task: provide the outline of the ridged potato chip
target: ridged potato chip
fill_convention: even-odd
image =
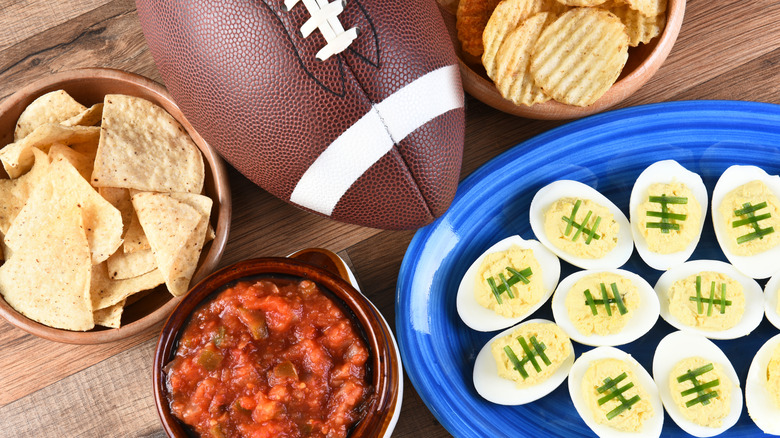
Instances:
[[[489,19],[482,35],[484,50],[482,61],[488,75],[491,79],[495,80],[497,54],[508,35],[520,26],[523,21],[540,12],[553,12],[557,15],[562,14],[567,8],[556,0],[503,0],[495,9]]]
[[[482,56],[483,51],[483,46],[482,35],[486,25],[492,13],[501,0],[459,0],[456,16],[456,26],[458,37],[463,51],[476,57]]]
[[[631,8],[638,11],[648,17],[654,17],[666,11],[667,4],[667,0],[621,0]]]
[[[646,43],[660,34],[666,23],[666,13],[661,13],[653,17],[648,17],[626,5],[620,5],[610,8],[611,12],[618,16],[626,27],[626,31],[629,38],[629,45],[635,47],[641,43]]]
[[[554,14],[549,12],[542,12],[534,15],[526,20],[506,38],[499,51],[496,60],[495,84],[501,95],[517,104],[531,105],[549,100],[548,96],[536,85],[529,69],[533,49],[544,28],[556,18]]]
[[[577,106],[586,106],[593,103],[606,92],[617,79],[628,57],[628,37],[623,24],[618,17],[608,11],[597,8],[574,8],[565,13],[543,31],[534,48],[531,60],[530,70],[536,83],[550,96],[560,102]]]
[[[607,0],[557,0],[561,3],[567,6],[574,7],[590,7],[597,6],[602,4]]]

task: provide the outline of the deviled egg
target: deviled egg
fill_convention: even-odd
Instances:
[[[724,353],[711,341],[700,335],[678,331],[665,336],[659,344],[653,357],[653,374],[664,406],[671,417],[685,432],[700,437],[714,436],[727,430],[737,422],[742,408],[742,395],[737,375],[731,363]]]
[[[778,270],[777,262],[780,258],[780,194],[780,177],[768,175],[764,170],[755,166],[731,166],[722,174],[713,191],[712,208],[712,216],[715,233],[721,248],[729,261],[740,271],[753,278],[760,279],[769,277]]]
[[[457,311],[464,323],[474,330],[481,331],[492,331],[508,327],[518,323],[536,310],[549,299],[558,282],[560,275],[560,262],[556,256],[535,240],[527,240],[515,235],[504,239],[490,247],[471,264],[464,275],[459,286],[456,301]]]
[[[531,202],[529,214],[531,228],[541,243],[561,258],[576,266],[585,269],[599,269],[618,268],[628,260],[633,250],[633,243],[629,223],[625,215],[610,200],[594,189],[580,182],[569,180],[560,180],[547,185],[538,191]]]
[[[575,408],[586,424],[600,437],[659,437],[663,426],[663,409],[656,384],[648,372],[631,355],[612,347],[599,347],[585,353],[576,360],[570,372],[568,383],[570,394]]]
[[[585,345],[602,346],[616,346],[634,341],[649,331],[658,319],[660,305],[655,291],[643,278],[629,271],[614,269],[610,270],[588,270],[575,272],[561,281],[552,298],[552,310],[555,321],[573,340]]]
[[[732,266],[724,262],[712,260],[698,260],[688,262],[673,268],[661,275],[654,288],[660,301],[660,316],[677,329],[693,332],[712,339],[732,339],[748,335],[758,326],[763,318],[764,308],[764,296],[760,287],[756,281],[740,273]]]
[[[520,405],[534,401],[550,393],[565,380],[574,361],[574,352],[571,342],[563,330],[551,321],[540,319],[533,319],[506,330],[493,337],[480,351],[475,362],[473,376],[475,388],[482,397],[491,402],[504,405]]]
[[[764,288],[765,306],[765,314],[770,323],[780,330],[780,300],[777,299],[780,291],[780,272],[778,272],[768,280]]]
[[[708,196],[706,188],[700,176],[686,169],[674,160],[667,160],[654,163],[645,169],[636,180],[630,198],[630,206],[631,226],[634,242],[641,258],[651,267],[658,270],[666,270],[688,260],[699,242],[708,206]]]
[[[745,396],[748,413],[755,423],[763,432],[774,435],[780,435],[780,334],[768,340],[759,350],[754,357],[748,372],[745,390]]]

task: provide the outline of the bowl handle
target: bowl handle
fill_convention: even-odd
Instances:
[[[336,254],[329,250],[322,248],[308,248],[291,253],[288,257],[302,261],[326,270],[335,274],[351,284],[359,290],[356,280],[345,262]]]

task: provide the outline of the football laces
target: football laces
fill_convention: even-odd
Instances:
[[[343,26],[338,19],[338,15],[343,11],[346,4],[346,0],[337,0],[329,3],[328,0],[285,0],[284,5],[289,12],[297,3],[302,2],[309,12],[310,17],[301,27],[300,32],[304,38],[308,37],[314,30],[319,29],[326,41],[326,45],[317,52],[316,58],[322,61],[326,60],[332,56],[340,53],[346,49],[358,36],[358,29],[355,27],[345,30]]]

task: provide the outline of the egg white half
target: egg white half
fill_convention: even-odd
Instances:
[[[660,303],[660,315],[667,322],[679,330],[695,333],[711,339],[733,339],[748,335],[759,325],[763,318],[764,312],[764,295],[758,283],[753,279],[742,274],[729,264],[721,261],[711,260],[697,260],[684,263],[663,273],[654,287]],[[685,325],[669,311],[669,288],[677,281],[704,271],[718,272],[727,275],[742,285],[745,298],[745,310],[739,322],[733,327],[727,330],[715,331],[705,330]]]
[[[763,432],[774,435],[780,435],[780,409],[776,407],[766,386],[766,374],[769,362],[775,349],[780,343],[780,333],[767,341],[759,350],[756,354],[751,364],[747,377],[745,389],[745,396],[747,409],[750,417]]]
[[[529,219],[532,230],[541,243],[559,257],[574,265],[584,269],[602,269],[617,268],[625,264],[633,251],[633,240],[628,219],[616,205],[603,195],[591,187],[577,181],[569,180],[559,180],[547,185],[538,191],[532,200],[529,211]],[[596,259],[581,258],[568,253],[555,246],[547,236],[544,230],[544,213],[550,206],[558,200],[567,197],[573,197],[590,200],[603,206],[611,212],[619,226],[616,246],[602,258]]]
[[[777,311],[778,297],[778,289],[780,289],[780,273],[777,273],[767,282],[764,289],[765,303],[765,314],[770,323],[780,330],[780,315]]]
[[[663,408],[656,383],[644,367],[640,364],[630,355],[614,347],[598,347],[581,355],[575,362],[571,369],[568,382],[569,392],[576,410],[588,427],[601,438],[659,437],[663,426],[664,415]],[[618,359],[626,362],[637,377],[639,384],[643,387],[650,397],[650,401],[655,415],[646,420],[640,432],[636,433],[620,431],[596,422],[590,409],[586,403],[582,390],[582,383],[585,373],[592,361],[610,358]]]
[[[708,200],[708,193],[701,177],[697,174],[688,170],[672,159],[654,163],[645,169],[638,177],[632,190],[629,207],[631,219],[631,226],[634,242],[641,258],[651,267],[657,270],[666,270],[688,260],[698,244],[707,214]],[[674,253],[664,254],[651,251],[639,226],[640,218],[636,216],[636,210],[644,200],[650,185],[657,183],[672,183],[679,182],[684,184],[690,189],[700,206],[700,222],[696,238],[682,250]]]
[[[671,333],[662,339],[656,349],[653,360],[653,375],[665,408],[675,423],[687,433],[699,437],[710,437],[724,432],[734,425],[740,417],[743,400],[738,377],[728,357],[710,340],[698,334],[679,331]],[[696,356],[720,364],[723,368],[732,385],[730,412],[724,420],[721,427],[713,428],[702,426],[692,422],[685,417],[674,401],[668,384],[671,372],[675,365],[681,360]]]
[[[584,345],[599,346],[614,346],[626,344],[635,340],[647,333],[655,324],[659,317],[660,305],[656,293],[646,280],[636,274],[629,271],[618,269],[608,269],[604,270],[587,270],[575,272],[561,281],[553,296],[552,303],[553,316],[556,322],[569,336],[573,340]],[[585,335],[578,331],[570,318],[565,304],[566,298],[575,283],[586,276],[606,272],[616,274],[629,279],[637,289],[640,297],[640,306],[633,311],[634,315],[620,332],[609,335]]]
[[[768,278],[778,270],[778,260],[780,260],[780,245],[758,254],[747,256],[736,255],[730,250],[728,245],[727,222],[720,212],[719,208],[727,194],[741,185],[757,180],[764,182],[773,194],[780,200],[780,176],[769,176],[763,169],[755,166],[742,166],[736,165],[728,168],[720,177],[713,191],[712,203],[711,207],[714,229],[719,244],[726,257],[733,266],[746,275],[756,279]]]
[[[506,238],[491,246],[472,263],[464,275],[459,286],[456,299],[456,305],[459,316],[467,326],[475,330],[484,332],[497,330],[517,324],[539,308],[547,301],[554,291],[560,277],[560,262],[556,256],[536,240],[526,240],[519,236],[515,235]],[[531,249],[541,267],[542,284],[544,291],[542,298],[525,313],[514,318],[510,318],[499,315],[492,310],[481,306],[475,299],[474,290],[478,270],[487,254],[509,250],[513,245],[525,249]]]
[[[474,365],[473,380],[476,390],[482,397],[491,402],[503,405],[520,405],[532,402],[548,394],[557,388],[567,377],[574,361],[574,351],[570,341],[568,341],[571,353],[556,371],[546,380],[528,388],[518,389],[513,381],[498,376],[496,361],[491,351],[491,345],[495,340],[509,334],[518,327],[531,323],[553,323],[544,319],[533,319],[503,331],[492,338],[484,345],[478,354]]]

